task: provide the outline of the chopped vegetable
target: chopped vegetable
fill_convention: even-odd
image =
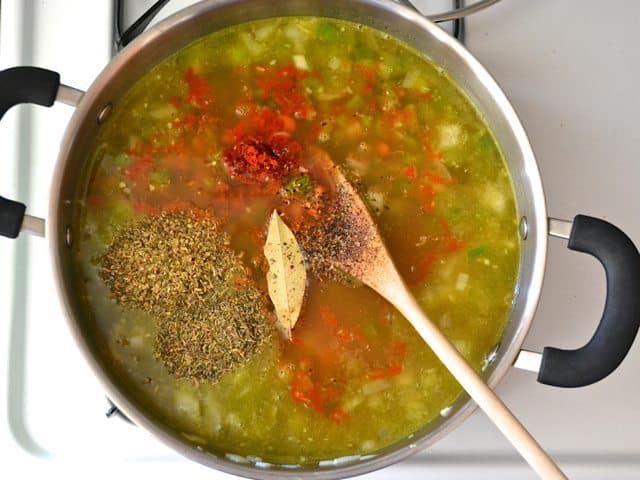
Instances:
[[[327,22],[320,25],[318,29],[318,38],[323,41],[333,42],[338,39],[338,31],[335,25]]]
[[[295,67],[299,70],[309,71],[310,69],[305,56],[303,55],[293,55],[293,60]]]
[[[438,126],[439,138],[439,147],[444,150],[451,148],[459,144],[461,138],[461,134],[462,130],[459,124],[442,124]]]
[[[131,163],[131,157],[125,153],[120,153],[115,157],[114,161],[117,166],[124,168],[128,167]]]
[[[457,278],[455,287],[457,291],[462,291],[466,289],[468,284],[469,276],[467,273],[460,273]]]
[[[153,171],[149,176],[149,180],[151,185],[158,188],[167,187],[171,182],[171,176],[169,172],[163,171]]]
[[[412,70],[408,71],[403,80],[401,84],[402,88],[412,88],[416,83],[420,75],[419,71],[417,70]]]
[[[470,259],[474,259],[485,255],[488,251],[488,247],[484,246],[481,246],[467,250],[467,257]]]
[[[342,63],[342,62],[339,58],[334,56],[330,58],[328,63],[328,67],[333,70],[337,70],[341,67]]]
[[[309,176],[305,175],[301,175],[291,179],[285,186],[285,189],[288,193],[306,196],[313,192],[314,184],[313,180]]]

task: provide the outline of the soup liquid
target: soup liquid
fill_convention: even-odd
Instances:
[[[286,18],[247,23],[216,32],[172,55],[147,73],[116,105],[101,129],[92,154],[75,228],[82,232],[76,250],[79,292],[86,298],[95,335],[108,364],[158,421],[201,448],[233,459],[285,464],[312,464],[337,457],[371,454],[412,434],[445,412],[463,390],[402,316],[367,287],[310,275],[305,303],[290,343],[275,335],[248,364],[217,381],[173,378],[153,354],[156,321],[150,314],[118,306],[98,274],[100,258],[119,230],[136,218],[161,211],[197,208],[210,212],[231,236],[231,245],[243,258],[259,288],[266,292],[263,249],[268,219],[275,208],[290,225],[314,215],[299,196],[316,194],[314,185],[295,185],[295,175],[281,183],[262,178],[259,182],[239,181],[231,175],[224,153],[241,137],[279,128],[305,152],[310,145],[327,151],[366,200],[397,267],[428,315],[478,371],[485,366],[485,357],[499,343],[511,311],[520,260],[516,205],[508,173],[495,139],[471,103],[447,74],[417,51],[379,31],[347,22],[315,18]]]

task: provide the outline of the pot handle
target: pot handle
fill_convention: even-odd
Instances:
[[[15,67],[0,71],[0,120],[12,106],[23,103],[31,103],[49,107],[55,102],[60,85],[60,75],[52,71],[35,67]],[[4,198],[0,196],[0,235],[11,238],[16,238],[22,229],[25,218],[26,206],[22,203]]]
[[[568,249],[590,254],[598,259],[605,269],[607,290],[604,311],[599,324],[593,336],[587,344],[575,350],[565,350],[553,347],[544,347],[538,374],[538,382],[561,387],[578,387],[590,385],[606,377],[618,367],[630,349],[640,326],[640,254],[630,238],[617,227],[601,219],[578,214],[571,223],[550,219],[550,234],[568,239]]]

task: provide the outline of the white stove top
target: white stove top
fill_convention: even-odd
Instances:
[[[604,218],[618,225],[640,244],[640,195],[637,186],[640,175],[640,131],[638,127],[640,67],[636,30],[640,19],[640,3],[631,0],[612,3],[594,0],[526,1],[503,1],[466,21],[467,46],[497,79],[522,119],[536,153],[546,191],[549,215],[565,219],[581,212]],[[15,242],[0,238],[0,421],[0,478],[27,477],[46,474],[49,478],[103,478],[145,476],[151,478],[232,478],[184,460],[141,430],[118,419],[106,419],[107,402],[72,341],[55,294],[46,241],[23,236]],[[533,374],[511,370],[497,392],[572,478],[637,478],[640,474],[640,410],[639,395],[640,347],[637,342],[624,363],[612,376],[591,387],[567,391],[537,384]],[[63,83],[85,89],[110,57],[112,0],[3,0],[0,15],[0,67],[31,64],[60,71]],[[604,275],[599,265],[589,257],[568,251],[564,242],[551,239],[547,273],[539,310],[524,347],[540,351],[546,344],[574,349],[591,337],[604,302]],[[49,186],[57,151],[71,108],[58,105],[53,108],[22,107],[11,110],[0,124],[2,155],[0,194],[26,202],[30,214],[46,218]],[[427,452],[420,453],[407,462],[367,476],[371,479],[402,478],[535,478],[499,432],[478,412],[468,422]]]

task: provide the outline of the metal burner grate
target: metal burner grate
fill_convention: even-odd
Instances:
[[[481,10],[498,2],[500,0],[480,0],[468,6],[465,5],[465,0],[452,0],[451,10],[442,13],[428,14],[424,6],[424,1],[414,0],[394,0],[398,3],[408,7],[425,16],[436,23],[444,23],[453,22],[449,32],[463,44],[465,40],[465,17]],[[126,27],[125,22],[125,13],[127,0],[115,0],[115,14],[114,45],[115,51],[121,50],[143,32],[151,23],[170,0],[158,0]]]

